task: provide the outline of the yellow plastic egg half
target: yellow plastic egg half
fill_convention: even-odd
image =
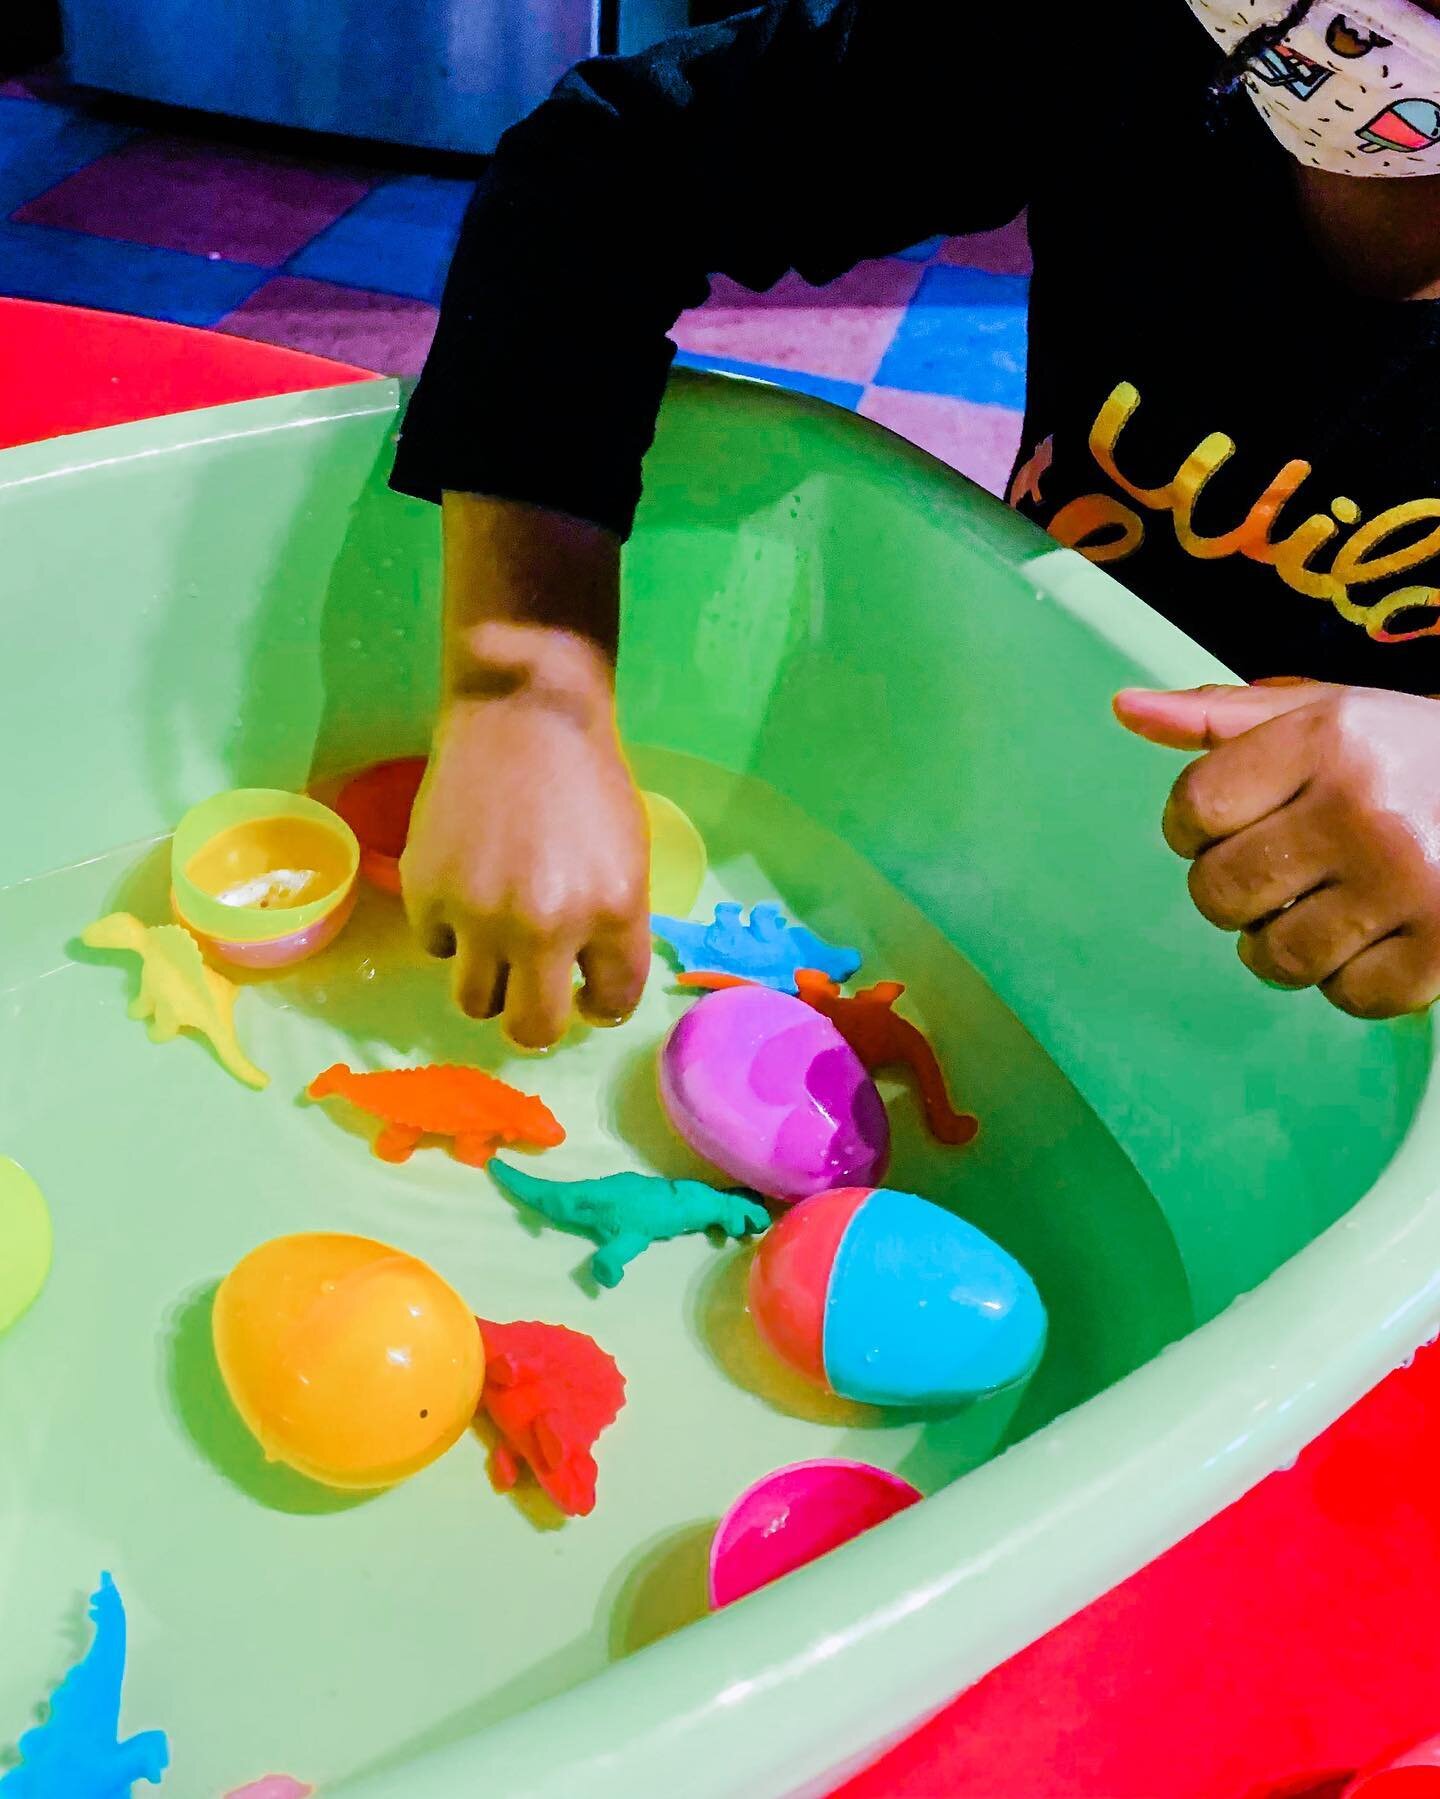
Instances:
[[[272,1239],[245,1256],[218,1288],[213,1311],[214,1346],[222,1376],[240,1415],[272,1461],[283,1462],[309,1478],[335,1488],[364,1490],[390,1486],[421,1470],[451,1447],[469,1426],[479,1402],[484,1374],[484,1350],[475,1317],[457,1293],[423,1262],[377,1241],[341,1234],[301,1234]]]
[[[653,911],[680,917],[688,915],[697,900],[707,871],[708,861],[705,842],[689,817],[672,801],[659,793],[645,792],[641,795],[647,815],[651,845],[650,904]]]

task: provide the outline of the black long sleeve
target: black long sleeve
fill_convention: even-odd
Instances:
[[[1028,199],[1027,141],[1016,120],[1045,114],[1033,56],[1023,73],[994,6],[947,0],[783,0],[724,24],[686,33],[638,56],[581,63],[534,113],[506,134],[469,210],[447,282],[436,339],[404,423],[392,483],[402,491],[434,500],[447,488],[543,505],[629,534],[673,348],[665,335],[682,312],[704,300],[714,272],[761,291],[792,269],[815,284],[935,233],[980,229],[1010,219]]]
[[[582,64],[534,115],[508,135],[466,222],[431,358],[404,429],[396,484],[432,498],[448,487],[537,503],[628,531],[671,355],[665,333],[719,271],[759,290],[792,268],[815,283],[926,236],[994,226],[1027,204],[1035,272],[1029,288],[1025,419],[1012,500],[1018,510],[1097,562],[1247,678],[1279,672],[1435,694],[1440,685],[1440,431],[1426,399],[1440,349],[1440,305],[1358,295],[1318,254],[1296,203],[1293,164],[1242,93],[1219,105],[1220,51],[1187,6],[1159,0],[1023,7],[994,0],[777,0],[766,10],[680,37],[641,57]],[[982,314],[1014,305],[1014,292],[942,267],[927,274],[938,306],[952,296],[973,369],[1015,348]],[[1266,495],[1301,483],[1266,525]]]

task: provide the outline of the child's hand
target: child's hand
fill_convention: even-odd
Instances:
[[[608,678],[600,668],[588,680],[577,667],[562,691],[528,687],[506,695],[452,699],[441,716],[427,779],[419,797],[401,871],[407,909],[424,946],[434,955],[455,957],[455,1000],[471,1017],[488,1018],[502,1013],[511,1038],[524,1047],[547,1047],[564,1032],[572,1012],[572,971],[577,960],[585,979],[579,1007],[592,1021],[612,1023],[628,1016],[640,999],[650,962],[647,832],[642,803],[616,742]],[[580,664],[594,653],[576,644]]]
[[[1116,715],[1134,733],[1172,748],[1207,750],[1180,775],[1167,804],[1163,829],[1172,850],[1191,861],[1190,892],[1201,915],[1222,929],[1240,932],[1240,958],[1257,975],[1290,987],[1319,986],[1333,1005],[1360,1017],[1379,1018],[1422,1009],[1440,996],[1440,701],[1380,690],[1284,680],[1250,687],[1212,687],[1168,694],[1129,689],[1115,698]]]

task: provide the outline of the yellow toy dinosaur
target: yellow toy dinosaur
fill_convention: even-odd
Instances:
[[[238,1041],[232,1019],[237,987],[206,964],[197,943],[183,927],[173,924],[148,927],[130,913],[113,913],[85,928],[80,940],[93,949],[132,951],[142,959],[140,992],[130,1008],[130,1017],[150,1020],[149,1035],[157,1044],[173,1040],[182,1029],[194,1029],[209,1038],[223,1066],[240,1081],[259,1090],[267,1085],[270,1077],[247,1059]]]

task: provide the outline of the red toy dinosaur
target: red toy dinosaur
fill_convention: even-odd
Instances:
[[[818,970],[800,969],[795,976],[798,997],[831,1020],[869,1072],[896,1065],[909,1066],[915,1078],[927,1126],[935,1140],[955,1147],[972,1141],[979,1129],[975,1116],[955,1111],[951,1104],[942,1071],[934,1051],[919,1027],[893,1010],[894,1003],[905,990],[901,982],[881,981],[850,996],[842,995],[837,984]],[[696,972],[679,975],[679,985],[715,990],[746,983],[743,978],[721,973]]]
[[[456,1158],[470,1166],[484,1166],[500,1144],[525,1143],[548,1149],[564,1141],[565,1131],[539,1097],[525,1094],[481,1070],[451,1064],[358,1073],[338,1063],[314,1079],[306,1091],[316,1101],[337,1094],[386,1123],[373,1144],[375,1155],[394,1164],[407,1161],[425,1134],[452,1138]]]
[[[487,1357],[481,1407],[503,1439],[491,1455],[491,1479],[497,1491],[510,1491],[525,1464],[555,1505],[567,1515],[585,1516],[595,1507],[597,1466],[590,1448],[617,1416],[625,1401],[625,1381],[614,1360],[587,1335],[562,1326],[536,1322],[498,1323],[477,1319]]]

